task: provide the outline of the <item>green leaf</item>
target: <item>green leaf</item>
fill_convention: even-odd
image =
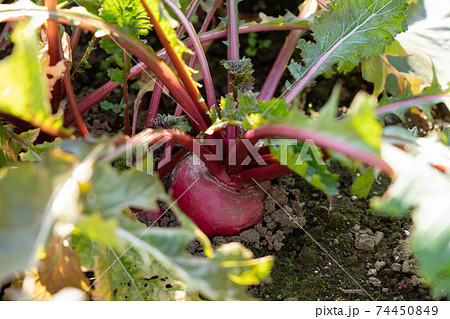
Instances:
[[[391,144],[392,145],[404,145],[416,142],[417,138],[417,136],[414,132],[413,130],[406,129],[402,127],[392,125],[388,125],[383,128],[382,139],[384,141]]]
[[[315,42],[308,42],[303,39],[299,40],[298,47],[302,52],[303,63],[291,62],[289,66],[292,75],[297,81],[301,79],[305,82],[301,88],[313,84],[316,77],[322,75],[329,77],[336,72],[349,72],[361,62],[361,58],[366,58],[384,53],[384,47],[392,41],[396,35],[406,29],[405,14],[407,5],[405,0],[358,0],[354,1],[336,0],[329,4],[329,10],[324,12],[310,24]],[[332,68],[337,64],[337,69]]]
[[[412,92],[411,87],[408,82],[405,90],[400,95],[396,96],[389,96],[385,95],[380,101],[379,106],[380,107],[398,102],[411,100],[417,98],[437,95],[446,94],[444,93],[450,94],[450,86],[448,89],[444,90],[439,83],[437,79],[436,73],[430,86],[424,88],[420,94],[416,95]],[[396,115],[405,122],[405,113],[413,107],[417,107],[421,109],[428,118],[432,118],[431,110],[433,106],[440,102],[444,102],[450,110],[450,98],[448,95],[447,98],[442,97],[438,98],[416,103],[413,105],[410,104],[397,108],[389,112]],[[380,113],[380,117],[384,117],[386,113]]]
[[[54,149],[59,146],[62,141],[60,138],[56,138],[53,142],[46,142],[32,146],[25,152],[20,153],[19,155],[21,160],[24,161],[35,162],[39,160],[33,152],[30,152],[32,148],[36,154],[42,157],[46,153],[50,150]]]
[[[97,15],[101,7],[101,0],[77,0],[77,3],[81,6],[83,7],[89,12]]]
[[[102,245],[85,237],[75,236],[74,240],[75,248],[81,256],[82,265],[97,275],[94,283],[93,300],[148,300],[162,301],[167,300],[198,300],[200,299],[196,293],[187,291],[186,285],[182,282],[169,271],[159,262],[155,259],[148,259],[144,260],[138,251],[134,248],[130,247],[130,249],[122,253],[114,248]]]
[[[70,173],[73,157],[55,155],[46,158],[38,164],[26,163],[17,163],[16,166],[8,169],[5,176],[0,181],[0,276],[10,276],[16,271],[22,271],[36,262],[36,255],[44,246],[46,237],[38,239],[38,235],[41,231],[44,215],[53,191],[63,184]],[[67,191],[66,195],[68,200],[73,196]]]
[[[1,275],[9,276],[15,271],[20,271],[35,265],[36,261],[53,229],[55,234],[62,238],[68,237],[72,229],[70,225],[74,223],[81,212],[80,193],[83,185],[87,183],[91,177],[94,162],[101,153],[104,145],[93,146],[82,161],[78,161],[74,155],[57,150],[53,150],[41,161],[37,163],[17,163],[15,167],[10,167],[0,181],[0,243],[0,253]]]
[[[283,16],[276,17],[268,16],[262,12],[258,14],[259,16],[260,22],[256,22],[254,21],[245,23],[241,20],[239,28],[261,27],[268,26],[280,26],[284,25],[297,26],[308,26],[309,22],[312,18],[310,15],[307,19],[301,19],[289,11]],[[209,32],[215,32],[226,29],[226,19],[222,19],[222,20],[215,29],[214,29]]]
[[[233,95],[232,93],[228,93],[225,97],[221,97],[220,101],[219,106],[221,110],[221,119],[224,120],[242,120],[242,115],[244,114],[239,114],[238,111],[243,109],[241,108],[237,109],[237,104],[234,100]],[[248,110],[243,110],[246,111]]]
[[[408,83],[410,85],[411,89],[415,94],[419,94],[423,88],[423,79],[420,77],[402,72],[396,69],[389,61],[390,58],[394,56],[399,56],[403,58],[407,56],[403,49],[397,41],[394,41],[385,48],[385,54],[378,56],[373,56],[368,59],[363,59],[361,65],[362,74],[365,80],[374,83],[374,88],[373,95],[377,96],[384,91],[392,95],[397,95],[405,90]]]
[[[246,299],[246,284],[257,284],[269,274],[273,261],[270,257],[254,259],[252,253],[240,244],[236,243],[224,245],[218,248],[215,254],[210,251],[211,247],[209,241],[190,220],[177,208],[175,204],[171,204],[173,210],[179,218],[182,224],[181,229],[152,227],[146,228],[141,224],[125,219],[123,215],[116,217],[121,226],[112,235],[116,235],[116,244],[108,246],[78,233],[74,236],[74,248],[80,254],[82,265],[95,273],[96,279],[94,283],[94,299],[109,300],[158,300],[197,299],[198,297],[194,292],[198,290],[208,298],[218,300]],[[197,257],[191,256],[187,251],[187,247],[193,239],[198,239],[202,243],[206,253],[211,258]]]
[[[9,162],[13,162],[17,161],[19,153],[22,147],[18,142],[11,138],[6,129],[0,124],[0,168],[4,166]]]
[[[411,208],[414,225],[410,240],[411,248],[417,257],[421,275],[432,284],[433,290],[437,295],[443,293],[450,294],[450,220],[447,215],[450,210],[450,177],[429,165],[442,157],[445,164],[450,156],[450,149],[432,138],[417,139],[417,144],[408,147],[409,151],[405,152],[388,144],[384,144],[382,148],[383,159],[395,170],[392,184],[382,197],[376,197],[371,199],[371,206],[379,211],[395,216],[404,216]],[[432,149],[434,156],[429,156]]]
[[[261,12],[258,14],[260,22],[254,22],[244,23],[243,26],[249,27],[260,26],[258,27],[265,26],[276,26],[280,25],[303,26],[307,26],[309,21],[312,17],[305,19],[300,18],[296,15],[289,11],[288,10],[284,16],[279,15],[278,17],[267,16],[265,13]]]
[[[141,231],[135,232],[134,236],[129,232],[121,231],[119,235],[124,239],[128,240],[141,255],[149,254],[163,264],[170,273],[175,274],[182,281],[187,284],[187,288],[198,290],[209,299],[218,300],[237,300],[248,299],[246,288],[243,284],[250,282],[254,284],[269,275],[270,269],[274,260],[270,257],[254,259],[252,252],[238,243],[231,243],[220,246],[211,258],[192,257],[186,251],[187,246],[195,234],[192,230],[183,227],[178,230],[148,228],[143,235]],[[182,213],[175,208],[178,217]]]
[[[168,198],[163,186],[159,181],[159,177],[155,174],[154,176],[138,171],[134,168],[128,169],[120,173],[108,163],[97,163],[92,179],[92,187],[86,194],[86,202],[85,209],[88,211],[100,211],[105,216],[116,215],[120,215],[124,209],[130,206],[143,209],[154,210],[158,208],[157,204],[157,200],[165,200]]]
[[[388,66],[377,56],[373,56],[368,59],[363,59],[361,67],[363,76],[365,80],[374,83],[373,95],[378,96],[384,89],[386,83],[386,79],[390,72]]]
[[[279,122],[299,128],[310,129],[320,133],[320,134],[335,138],[373,154],[380,155],[380,140],[382,132],[382,127],[375,118],[374,111],[377,104],[376,98],[363,92],[358,93],[351,103],[347,116],[340,120],[336,120],[336,117],[338,105],[339,87],[334,89],[330,98],[326,104],[320,109],[318,118],[311,119],[305,115],[298,115],[298,111],[294,110],[288,118],[280,120]]]
[[[270,141],[270,151],[277,159],[281,164],[285,165],[290,169],[302,177],[315,187],[324,191],[329,196],[337,195],[339,183],[338,180],[339,176],[329,172],[325,163],[322,159],[323,154],[315,145],[307,143],[302,143],[295,141],[285,139],[275,142],[272,138]]]
[[[151,120],[152,125],[150,125],[151,128],[158,129],[174,129],[185,132],[188,132],[192,130],[192,128],[186,116],[185,115],[181,116],[174,116],[169,114],[165,115],[161,114],[158,114],[156,118],[152,119]]]
[[[156,0],[145,0],[145,1],[155,18],[159,23],[164,33],[167,37],[171,45],[174,49],[181,61],[183,61],[182,56],[185,52],[191,54],[191,50],[186,47],[181,40],[179,40],[176,34],[175,30],[178,26],[178,22],[172,18],[164,6],[162,1]]]
[[[96,212],[92,214],[87,216],[83,216],[77,221],[75,230],[74,231],[75,234],[86,234],[90,239],[106,245],[110,245],[117,248],[119,244],[115,235],[115,231],[119,225],[117,219],[111,218],[104,220],[99,212]]]
[[[408,56],[401,59],[400,58],[390,59],[390,62],[398,69],[404,72],[416,75],[425,79],[428,84],[433,83],[435,76],[440,85],[444,88],[448,88],[448,84],[450,77],[450,67],[448,63],[448,50],[450,46],[450,2],[446,1],[424,0],[420,0],[415,4],[411,4],[407,12],[409,29],[404,33],[398,35],[397,39],[404,49]],[[436,67],[436,75],[433,74],[432,66]]]
[[[441,134],[441,138],[443,142],[446,146],[450,146],[450,129],[449,127],[445,127],[442,132]]]
[[[367,198],[368,195],[372,187],[374,180],[375,182],[375,177],[373,168],[369,168],[361,170],[360,168],[360,171],[353,182],[351,188],[351,195],[357,196],[359,198]]]
[[[115,113],[120,113],[121,111],[121,105],[107,101],[104,100],[100,102],[100,107],[104,110],[108,111],[112,111]]]
[[[23,161],[27,161],[32,162],[36,161],[41,160],[42,155],[46,152],[57,147],[61,143],[61,139],[57,138],[52,142],[46,142],[39,144],[34,145],[35,142],[39,134],[40,129],[34,129],[24,132],[23,132],[18,135],[14,132],[14,126],[8,125],[1,128],[0,126],[0,141],[6,138],[5,142],[6,144],[2,147],[4,151],[8,150],[8,143],[10,143],[11,150],[10,148],[9,151],[11,156],[9,159],[16,162],[19,157]],[[24,152],[20,152],[24,148],[27,150]],[[0,167],[2,162],[1,157],[0,158]],[[2,133],[2,132],[4,132],[4,138]],[[10,136],[12,138],[9,140]],[[9,136],[5,135],[8,134]]]
[[[250,91],[246,92],[240,93],[239,92],[235,103],[233,100],[233,95],[229,94],[221,98],[220,104],[221,114],[221,119],[227,121],[243,121],[242,126],[247,129],[258,126],[265,119],[276,119],[285,117],[289,115],[289,105],[282,99],[273,99],[269,101],[264,101],[258,100],[258,94]]]
[[[14,46],[12,54],[0,61],[0,74],[6,75],[0,78],[0,111],[11,115],[26,121],[37,127],[47,132],[53,132],[58,131],[62,128],[63,121],[62,117],[57,115],[52,115],[49,100],[49,89],[46,76],[42,66],[38,59],[38,42],[36,30],[39,26],[36,22],[19,22],[15,27],[12,35],[12,39]]]
[[[110,68],[109,70],[108,68],[107,74],[111,81],[121,83],[124,81],[125,77],[123,70],[116,68]]]
[[[314,132],[322,136],[326,136],[340,142],[344,145],[350,145],[364,152],[378,156],[380,151],[380,141],[382,129],[374,115],[374,110],[377,103],[376,98],[365,93],[359,93],[352,102],[349,111],[349,115],[342,120],[336,120],[336,116],[338,105],[339,87],[334,89],[329,101],[320,109],[318,118],[312,119],[299,111],[294,109],[289,116],[276,119],[262,121],[262,125],[280,124]],[[320,161],[321,153],[316,147],[312,139],[304,150],[303,145],[293,146],[287,147],[287,166],[292,170],[302,176],[312,184],[326,192],[330,196],[338,193],[337,188],[337,176],[328,172],[326,165]],[[275,151],[275,155],[279,161],[283,161],[280,154],[276,151],[274,147],[270,147]],[[331,151],[328,155],[335,156]]]
[[[129,33],[138,36],[147,36],[151,26],[146,12],[140,0],[102,0],[102,8],[100,11],[100,16],[107,22],[113,23]]]

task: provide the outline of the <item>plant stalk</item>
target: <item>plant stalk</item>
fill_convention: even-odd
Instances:
[[[187,92],[191,100],[196,107],[198,112],[201,116],[208,127],[211,123],[210,119],[207,115],[207,111],[206,106],[203,102],[199,100],[200,96],[200,93],[188,71],[183,62],[178,56],[175,51],[175,50],[171,45],[161,26],[149,8],[147,4],[144,0],[140,0],[147,13],[155,31],[160,41],[166,50],[181,80],[185,86]],[[171,91],[172,95],[174,93]]]
[[[286,68],[289,61],[297,45],[298,40],[305,30],[292,30],[287,37],[284,44],[277,57],[260,91],[258,98],[259,100],[268,101],[273,98],[274,95],[283,73]],[[310,11],[310,7],[315,3],[311,0],[307,0],[298,17],[303,20]]]
[[[376,115],[380,115],[388,112],[392,112],[393,110],[407,106],[413,106],[421,103],[434,101],[437,103],[443,100],[444,99],[449,99],[450,97],[450,93],[445,93],[443,94],[420,97],[412,99],[406,101],[402,101],[394,103],[380,107],[375,110]]]
[[[79,102],[81,112],[84,113],[101,100],[120,85],[119,83],[109,81],[101,87]],[[255,32],[261,32],[279,30],[292,30],[298,29],[307,30],[310,28],[306,26],[276,26],[280,29],[276,29],[274,26],[252,27],[241,27],[238,33],[243,34]],[[200,35],[199,38],[202,43],[218,39],[226,36],[227,34],[226,30],[220,31],[206,32]],[[140,62],[131,68],[129,79],[148,69],[147,64]],[[73,117],[69,111],[65,115],[65,124],[66,126],[73,122]],[[87,24],[83,24],[82,27],[91,31],[95,31],[94,28]],[[166,53],[164,49],[156,54],[160,58]],[[69,20],[60,19],[60,23],[70,24]],[[192,43],[189,41],[184,42],[188,48],[192,47]]]
[[[59,36],[59,29],[57,19],[49,18],[47,22],[48,49],[50,60],[49,66],[51,67],[55,65],[60,61],[62,57],[60,53],[61,51],[61,46]],[[62,97],[62,91],[61,80],[58,80],[53,86],[51,103],[52,109],[52,113],[56,113],[58,111],[59,107]],[[57,0],[47,0],[46,3],[48,10],[56,10]]]
[[[69,101],[69,103],[77,125],[81,134],[84,137],[89,135],[89,133],[84,122],[76,101],[75,95],[74,94],[71,80],[69,71],[67,69],[64,74],[63,79],[65,87],[66,94]]]
[[[345,141],[340,140],[321,134],[317,132],[283,125],[268,125],[249,130],[245,135],[243,139],[248,139],[253,145],[261,139],[273,137],[292,138],[302,141],[308,139],[312,139],[316,145],[324,149],[334,151],[369,165],[380,169],[389,176],[393,176],[393,171],[390,166],[379,157],[378,156],[360,149],[352,145]],[[248,151],[246,147],[243,143],[238,142],[233,151],[235,152],[238,164],[243,162],[248,155]]]
[[[267,181],[287,175],[291,174],[293,172],[286,166],[282,165],[278,163],[270,164],[269,165],[261,166],[253,168],[234,174],[230,175],[230,177],[234,182],[239,183],[250,183]]]

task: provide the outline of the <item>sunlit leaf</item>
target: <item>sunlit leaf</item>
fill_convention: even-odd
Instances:
[[[264,120],[284,118],[289,115],[289,105],[282,99],[273,99],[269,101],[258,100],[258,94],[250,91],[238,93],[236,103],[233,99],[232,94],[228,94],[220,99],[221,119],[227,121],[243,121],[242,126],[247,129],[258,126]]]
[[[374,172],[373,168],[368,168],[361,171],[355,178],[355,179],[352,184],[351,189],[351,195],[358,196],[358,198],[366,198],[368,195],[375,179]]]
[[[12,54],[0,61],[0,74],[7,74],[8,76],[0,78],[0,111],[14,116],[29,122],[45,131],[55,134],[61,127],[63,122],[61,116],[56,116],[52,115],[49,100],[49,89],[47,79],[38,58],[38,42],[36,30],[39,26],[34,23],[21,22],[16,25],[12,34],[12,39],[14,46]]]
[[[37,236],[41,228],[45,211],[54,189],[58,187],[70,171],[72,165],[73,157],[61,156],[50,157],[37,165],[30,163],[18,163],[16,167],[9,168],[5,176],[0,181],[0,263],[1,275],[10,275],[15,271],[20,271],[36,263],[36,251],[43,248],[44,242],[36,242]],[[23,199],[26,194],[26,200]]]
[[[380,101],[379,106],[380,107],[398,102],[411,100],[416,98],[432,96],[439,96],[437,97],[428,99],[424,101],[415,103],[413,105],[409,104],[394,109],[389,112],[394,114],[404,121],[405,121],[405,113],[413,107],[418,107],[428,118],[432,119],[431,109],[433,106],[441,102],[444,102],[450,110],[450,86],[448,89],[444,90],[439,83],[435,73],[435,76],[430,86],[425,87],[421,93],[416,95],[413,92],[410,85],[408,84],[403,92],[397,96],[389,96],[385,95]],[[384,112],[379,115],[382,117],[388,112]],[[447,96],[440,96],[446,93],[447,93]]]
[[[119,224],[117,220],[113,218],[103,219],[100,213],[97,212],[87,216],[83,216],[77,221],[76,226],[74,233],[78,234],[82,233],[86,235],[91,239],[99,242],[106,245],[110,245],[116,248],[119,244],[115,235],[115,230],[118,228]]]
[[[4,127],[0,125],[0,167],[2,167],[8,163],[12,161],[16,161],[19,153],[22,147],[18,142],[11,138],[7,131]]]
[[[147,35],[150,29],[150,22],[143,6],[140,0],[102,0],[102,8],[100,11],[100,16],[107,22],[115,24],[128,32],[137,36],[143,36]]]
[[[263,121],[262,125],[279,124],[310,131],[342,142],[374,156],[379,156],[382,128],[374,116],[374,112],[377,102],[375,98],[364,93],[359,93],[352,102],[347,116],[343,119],[338,121],[336,117],[338,105],[339,89],[335,89],[327,103],[320,110],[317,118],[311,119],[303,113],[294,109],[289,116]],[[330,196],[338,193],[337,188],[338,184],[337,180],[338,176],[330,173],[322,159],[322,154],[312,140],[305,144],[287,140],[282,142],[281,146],[271,146],[271,152],[282,163],[314,185],[324,191]],[[284,156],[281,151],[284,146]],[[332,151],[329,155],[334,156]]]
[[[38,273],[40,282],[50,294],[54,294],[67,287],[73,287],[83,290],[87,290],[90,284],[88,279],[81,270],[80,265],[80,260],[78,255],[69,245],[68,239],[54,238],[45,251],[46,257],[41,261],[43,265],[39,267]]]
[[[406,88],[408,83],[413,93],[417,95],[423,90],[422,85],[423,79],[416,76],[398,71],[388,60],[388,56],[407,56],[403,49],[397,41],[393,41],[390,45],[385,48],[385,54],[378,56],[373,56],[368,59],[363,59],[361,66],[362,74],[365,80],[374,83],[373,95],[377,96],[385,90],[389,93],[394,94],[387,84],[387,77],[391,74],[396,77],[396,86],[395,91],[402,93]]]
[[[407,12],[409,29],[406,32],[398,35],[396,39],[401,44],[408,56],[404,58],[391,57],[390,61],[396,68],[406,73],[411,73],[419,76],[425,79],[428,84],[433,83],[435,76],[440,85],[444,88],[448,88],[448,84],[450,77],[450,68],[448,62],[448,54],[450,46],[450,2],[446,1],[424,0],[419,0],[416,4],[411,4]],[[433,74],[432,66],[436,67],[436,75]]]
[[[171,45],[174,49],[181,61],[183,61],[182,58],[183,53],[192,53],[178,38],[175,33],[175,29],[178,25],[178,22],[172,18],[164,6],[162,1],[156,0],[145,0],[145,1],[155,18],[159,23],[164,33],[167,37]]]
[[[383,54],[385,46],[393,40],[394,36],[406,29],[405,12],[407,5],[405,0],[360,0],[354,1],[338,0],[328,4],[329,10],[325,11],[310,24],[315,42],[307,41],[300,39],[297,46],[302,52],[303,63],[291,62],[289,69],[296,80],[305,79],[303,87],[313,84],[316,77],[322,75],[329,77],[336,72],[349,72],[361,62],[361,58],[369,58],[370,56]],[[337,69],[333,69],[333,65],[337,65]]]
[[[436,147],[435,143],[428,139],[418,139],[417,144],[408,146],[409,152],[405,152],[387,144],[383,144],[382,153],[383,159],[393,168],[394,172],[393,182],[389,188],[382,197],[373,198],[371,204],[374,209],[395,216],[403,216],[411,210],[414,225],[410,240],[411,246],[417,258],[421,275],[427,280],[431,282],[434,292],[438,295],[442,293],[450,294],[450,219],[448,215],[450,208],[450,202],[448,194],[450,193],[450,179],[448,175],[441,172],[431,166],[429,160],[436,160],[427,156],[429,146]],[[448,164],[450,160],[450,150],[441,143],[438,154],[445,159]],[[426,146],[424,150],[420,146],[424,141]]]

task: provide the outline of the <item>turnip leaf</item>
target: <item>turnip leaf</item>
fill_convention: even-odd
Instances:
[[[431,110],[433,106],[441,102],[446,104],[448,109],[450,109],[450,87],[444,90],[439,83],[435,71],[434,73],[434,77],[430,86],[425,87],[420,94],[415,95],[411,89],[411,85],[407,84],[406,88],[402,93],[397,96],[383,96],[380,102],[376,113],[381,117],[388,113],[392,113],[396,115],[405,122],[405,113],[413,107],[417,107],[421,109],[428,118],[432,118]]]
[[[448,215],[450,208],[450,202],[448,194],[450,193],[450,177],[434,168],[429,164],[437,164],[449,169],[450,165],[450,149],[432,138],[419,138],[416,143],[408,146],[408,153],[387,144],[382,145],[382,158],[395,170],[392,184],[382,197],[372,198],[371,207],[381,212],[400,217],[404,216],[412,209],[412,217],[415,227],[411,233],[410,244],[417,257],[421,275],[430,282],[436,295],[443,293],[450,294],[448,283],[450,279],[450,219]]]
[[[374,171],[373,168],[368,167],[370,168],[364,169],[355,177],[355,178],[352,184],[351,189],[351,195],[357,196],[359,198],[366,198],[368,195],[375,179]]]
[[[100,11],[100,16],[107,22],[113,23],[129,33],[138,36],[144,36],[148,34],[151,26],[148,17],[140,0],[102,0],[102,8]]]
[[[16,271],[21,271],[35,265],[37,261],[45,256],[44,252],[58,256],[62,251],[70,259],[71,252],[62,247],[49,246],[44,250],[48,238],[65,238],[73,232],[73,246],[82,261],[56,258],[56,262],[78,269],[82,266],[95,274],[93,298],[105,300],[173,300],[198,299],[197,290],[211,299],[246,299],[246,285],[257,283],[269,274],[273,260],[269,257],[254,259],[252,253],[239,244],[224,245],[214,252],[208,239],[187,216],[183,214],[165,191],[157,175],[152,176],[133,168],[120,172],[112,167],[109,161],[101,159],[115,149],[114,143],[106,138],[92,145],[81,141],[71,141],[62,144],[62,149],[53,150],[39,163],[21,163],[1,174],[0,186],[0,275],[9,277]],[[158,199],[166,202],[182,224],[181,228],[166,229],[155,227],[148,228],[126,216],[129,206],[140,208],[156,209]],[[207,257],[194,257],[188,253],[187,247],[195,238],[201,243]],[[65,281],[54,283],[54,274],[38,272],[45,284],[55,292],[60,289]],[[80,281],[80,287],[87,291],[87,286]],[[27,201],[23,200],[23,193],[27,193]],[[66,242],[60,241],[66,248],[70,238]]]
[[[438,81],[443,88],[449,88],[448,83],[450,76],[450,68],[448,62],[448,54],[450,47],[450,2],[446,1],[424,0],[412,1],[407,13],[408,31],[398,35],[396,39],[401,44],[408,56],[402,59],[395,57],[390,58],[390,62],[401,71],[424,78],[427,84],[431,84],[437,76]],[[433,71],[433,65],[436,69],[436,75]]]
[[[340,121],[336,120],[336,116],[338,105],[339,87],[333,91],[328,102],[320,110],[317,118],[312,119],[299,111],[294,109],[289,116],[276,119],[262,121],[261,125],[279,125],[290,126],[293,130],[298,129],[314,132],[327,139],[332,139],[341,144],[342,153],[345,153],[347,147],[365,154],[369,157],[378,158],[380,153],[380,141],[382,129],[375,117],[374,112],[377,102],[375,98],[364,93],[359,93],[353,101],[350,107],[348,116]],[[276,147],[271,146],[271,151],[282,164],[286,165],[292,170],[307,180],[313,185],[324,191],[330,196],[338,193],[337,175],[330,173],[324,163],[320,161],[322,153],[317,147],[321,147],[321,142],[313,139],[305,145],[288,146],[287,163],[282,159],[282,155]],[[329,152],[330,156],[340,159],[345,158],[338,152]]]
[[[73,157],[56,155],[47,157],[36,165],[31,163],[16,163],[14,167],[9,167],[0,182],[0,276],[11,276],[14,272],[23,270],[28,267],[35,265],[38,250],[42,249],[45,244],[46,236],[38,239],[38,235],[42,230],[46,208],[54,190],[61,186],[63,181],[67,180],[70,176]],[[73,199],[73,194],[68,192],[65,194],[67,202]],[[23,198],[26,193],[26,200]]]
[[[189,123],[188,119],[185,115],[181,116],[175,116],[168,114],[164,115],[162,114],[158,114],[155,119],[151,119],[151,123],[153,123],[149,126],[154,129],[173,129],[185,132],[189,132],[192,128]]]
[[[330,3],[328,11],[324,11],[319,18],[310,23],[315,42],[310,42],[300,39],[297,46],[302,52],[303,63],[292,61],[288,68],[296,81],[286,98],[290,102],[304,87],[313,84],[316,77],[322,75],[329,77],[337,72],[349,72],[361,62],[361,58],[367,58],[374,55],[381,55],[384,51],[384,47],[392,41],[396,35],[406,29],[406,17],[404,13],[407,5],[405,0],[358,0],[354,1],[338,0]],[[337,69],[332,69],[335,64]]]
[[[60,130],[65,130],[62,128],[63,120],[61,114],[52,115],[49,100],[49,88],[47,79],[43,67],[38,58],[38,42],[36,30],[40,25],[36,25],[36,21],[32,20],[32,22],[21,22],[15,27],[11,37],[14,43],[14,47],[11,55],[0,61],[0,74],[9,74],[0,78],[0,90],[1,94],[0,105],[0,112],[6,113],[29,122],[47,132],[56,132]]]

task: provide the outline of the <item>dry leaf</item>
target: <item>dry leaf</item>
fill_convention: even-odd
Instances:
[[[56,64],[52,66],[49,65],[50,61],[48,51],[49,51],[47,30],[43,24],[39,30],[41,38],[39,56],[40,61],[43,63],[48,79],[50,92],[50,96],[56,82],[63,77],[64,73],[66,69],[70,70],[72,66],[72,51],[70,45],[70,37],[65,31],[63,34],[61,40],[61,46],[63,54],[64,59],[60,61]]]
[[[88,279],[82,271],[78,254],[70,247],[66,239],[55,238],[50,244],[46,251],[46,255],[44,259],[42,259],[42,266],[39,270],[39,280],[49,293],[54,294],[66,287],[72,287],[80,289],[84,291],[88,290],[90,284]]]

